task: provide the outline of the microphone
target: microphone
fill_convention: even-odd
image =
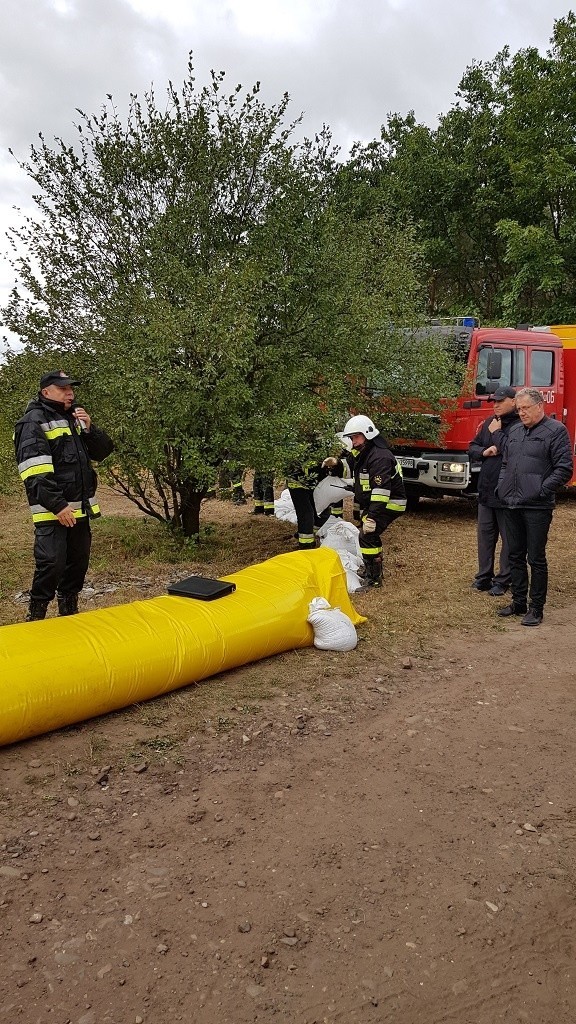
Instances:
[[[85,421],[81,418],[76,415],[76,410],[78,406],[75,402],[71,407],[71,411],[77,424],[82,432],[86,432],[87,428]]]

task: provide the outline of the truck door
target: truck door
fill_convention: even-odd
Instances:
[[[546,415],[562,420],[563,416],[563,410],[562,383],[559,378],[561,365],[560,353],[558,349],[543,349],[534,347],[529,349],[528,356],[528,376],[529,386],[536,388],[543,394]]]

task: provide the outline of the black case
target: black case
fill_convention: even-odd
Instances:
[[[192,576],[168,586],[167,590],[169,595],[189,597],[207,601],[222,597],[235,591],[236,585],[233,583],[211,578],[207,578],[198,576]]]

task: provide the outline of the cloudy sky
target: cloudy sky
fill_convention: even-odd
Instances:
[[[26,208],[30,202],[31,185],[7,150],[23,159],[41,131],[49,142],[55,135],[73,141],[77,107],[88,113],[98,111],[110,92],[121,110],[130,92],[143,93],[153,82],[158,101],[168,80],[179,86],[185,76],[188,51],[193,51],[198,84],[206,83],[210,69],[225,70],[230,85],[261,82],[263,99],[274,103],[287,91],[291,97],[291,115],[303,114],[306,133],[310,135],[327,123],[345,153],[352,141],[376,138],[388,112],[415,112],[417,119],[431,125],[451,106],[462,72],[474,59],[489,60],[506,44],[514,51],[530,45],[546,51],[555,19],[567,15],[570,0],[259,0],[2,0],[2,30],[0,38],[0,258],[0,305],[4,304],[14,276],[5,258],[5,229],[19,222],[13,207]]]

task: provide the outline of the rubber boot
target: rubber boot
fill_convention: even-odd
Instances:
[[[78,594],[59,595],[57,596],[59,615],[62,616],[66,616],[73,615],[78,613]]]
[[[363,559],[365,570],[365,582],[368,587],[382,587],[382,560],[381,555],[377,557],[364,557]]]
[[[45,619],[49,602],[44,600],[30,598],[28,613],[25,621],[30,621],[43,620]]]

